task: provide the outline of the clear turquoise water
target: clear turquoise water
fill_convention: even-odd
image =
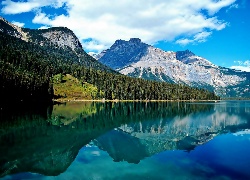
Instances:
[[[26,112],[25,107],[5,108],[1,111],[0,138],[0,151],[1,179],[131,179],[250,179],[250,101],[223,101],[215,103],[99,103],[71,103],[50,107],[34,108]]]

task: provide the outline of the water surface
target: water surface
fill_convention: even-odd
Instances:
[[[250,179],[250,174],[249,170],[250,162],[250,101],[222,101],[214,103],[163,102],[159,103],[155,102],[144,103],[140,102],[128,103],[72,103],[50,106],[24,105],[2,108],[0,112],[0,179],[7,179]]]

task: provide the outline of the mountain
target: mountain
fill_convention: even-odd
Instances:
[[[3,34],[12,36],[25,42],[40,46],[42,48],[46,49],[47,53],[62,57],[68,62],[72,63],[76,63],[87,67],[91,67],[97,69],[113,72],[110,68],[98,62],[91,56],[86,53],[83,49],[81,44],[79,40],[76,36],[71,30],[66,27],[54,27],[47,29],[34,29],[22,28],[15,25],[0,17],[0,30]]]
[[[87,97],[93,99],[98,99],[141,100],[167,100],[214,99],[219,99],[214,93],[207,91],[180,85],[169,84],[164,82],[154,82],[145,80],[138,78],[132,78],[121,74],[104,65],[86,53],[82,48],[81,44],[72,31],[64,27],[56,27],[43,30],[27,29],[18,27],[1,18],[0,23],[0,80],[1,102],[24,101],[50,101],[54,98],[74,99],[79,97]],[[138,39],[131,39],[131,43],[134,44],[131,51],[142,42]],[[123,66],[128,64],[135,60],[131,60],[124,64],[124,60],[120,60],[118,66]],[[141,52],[148,46],[145,43],[142,48],[137,50],[137,54]],[[117,41],[117,44],[123,44],[123,42]]]
[[[118,40],[108,49],[102,52],[98,55],[96,57],[100,62],[116,70],[125,75],[133,77],[137,77],[149,80],[153,80],[178,84],[184,84],[192,87],[205,88],[214,92],[218,95],[224,97],[249,97],[250,95],[249,87],[250,79],[250,73],[217,66],[206,59],[196,55],[192,52],[188,50],[175,52],[171,51],[164,51],[144,43],[138,38],[133,38],[128,41]]]
[[[27,42],[32,42],[41,45],[41,46],[53,44],[54,45],[63,48],[69,48],[74,51],[76,50],[81,51],[82,47],[79,41],[72,31],[65,27],[53,27],[53,28],[37,30],[33,29],[21,28],[15,25],[0,17],[0,31],[7,34],[23,40]]]
[[[3,46],[0,46],[0,86],[2,102],[21,101],[27,100],[36,101],[50,101],[54,97],[52,77],[60,73],[65,74],[74,72],[74,75],[83,73],[83,68],[94,69],[112,73],[119,74],[110,68],[100,63],[90,56],[83,50],[80,42],[72,31],[65,27],[55,27],[43,30],[23,28],[17,26],[0,17],[0,44]]]
[[[141,42],[141,40],[136,38],[132,38],[127,42],[123,40],[118,40],[111,46],[109,50],[103,52],[97,56],[96,56],[100,61],[101,62],[114,69],[120,69],[125,67],[133,63],[137,63],[146,53],[148,46],[147,44]]]

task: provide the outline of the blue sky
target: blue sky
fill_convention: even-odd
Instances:
[[[110,47],[117,39],[129,40],[130,38],[135,37],[142,39],[142,41],[167,51],[190,50],[196,54],[205,58],[217,65],[250,71],[250,4],[249,0],[149,0],[100,0],[96,1],[84,0],[2,0],[0,6],[0,16],[17,25],[28,28],[46,28],[54,26],[65,26],[73,30],[82,43],[85,51],[90,52],[99,52]]]

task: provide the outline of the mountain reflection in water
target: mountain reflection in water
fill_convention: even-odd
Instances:
[[[224,106],[224,104],[207,104],[201,103],[199,104],[180,104],[176,107],[173,105],[168,106],[170,112],[176,108],[176,109],[171,116],[159,114],[158,119],[147,120],[128,124],[124,124],[114,130],[107,133],[99,137],[95,142],[98,146],[100,148],[108,152],[111,157],[116,161],[127,161],[131,163],[139,163],[142,159],[167,150],[185,150],[189,151],[194,149],[198,145],[204,144],[220,133],[234,132],[250,128],[250,121],[249,117],[250,113],[250,106],[242,108],[238,107]],[[187,113],[182,109],[193,109]]]
[[[150,157],[158,153],[170,150],[180,150],[191,151],[196,147],[207,142],[220,134],[231,132],[237,132],[241,130],[250,129],[250,105],[249,101],[241,102],[236,101],[224,102],[216,103],[197,103],[175,102],[150,102],[146,103],[142,102],[123,102],[113,103],[109,102],[103,103],[77,102],[51,106],[41,106],[37,107],[34,105],[2,108],[1,112],[0,131],[0,177],[23,172],[30,172],[42,174],[48,176],[56,176],[66,171],[67,169],[75,159],[81,148],[89,144],[93,145],[106,152],[112,157],[115,162],[120,162],[125,161],[136,164],[147,157]]]

